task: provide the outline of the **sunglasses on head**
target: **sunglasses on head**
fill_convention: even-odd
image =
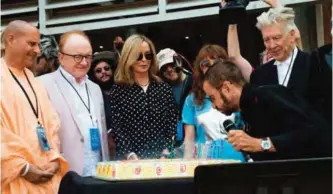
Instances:
[[[105,66],[103,67],[104,71],[109,71],[111,68],[109,66]],[[94,71],[97,73],[101,73],[102,72],[102,68],[98,68]]]
[[[200,68],[204,68],[206,67],[208,68],[216,64],[217,62],[222,61],[224,61],[220,58],[212,58],[213,60],[213,62],[209,61],[211,60],[205,59],[200,62]]]
[[[139,61],[143,60],[143,55],[145,57],[146,60],[152,60],[153,58],[153,54],[151,53],[145,53],[144,55],[141,53],[140,54],[138,57],[137,61]]]

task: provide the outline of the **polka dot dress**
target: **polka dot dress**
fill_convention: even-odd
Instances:
[[[114,137],[116,145],[116,154],[118,159],[124,159],[125,155],[134,152],[142,159],[147,159],[160,158],[163,150],[171,147],[172,141],[172,136],[175,136],[178,116],[177,115],[177,110],[172,93],[172,89],[165,83],[158,83],[154,81],[150,83],[146,92],[139,86],[135,84],[133,86],[115,85],[113,86],[111,94],[109,114],[109,121],[111,128],[111,133]]]

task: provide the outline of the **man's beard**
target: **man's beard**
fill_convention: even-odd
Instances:
[[[226,97],[221,91],[219,91],[220,93],[221,99],[222,97],[224,107],[225,109],[223,111],[224,114],[229,115],[230,115],[234,112],[236,111],[230,106],[231,104],[230,102]]]
[[[171,80],[169,79],[165,76],[163,76],[165,81],[166,82],[171,85],[173,86],[176,85],[180,84],[182,80],[182,72],[181,71],[177,73],[178,72],[176,72],[178,76],[179,77],[175,80]]]
[[[109,80],[104,82],[97,79],[96,80],[98,84],[103,91],[107,91],[110,90],[113,84],[113,80],[111,76]]]

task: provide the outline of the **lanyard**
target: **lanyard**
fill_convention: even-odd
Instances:
[[[294,55],[294,51],[293,49],[291,60],[287,70],[287,72],[282,83],[283,87],[284,85],[286,80],[290,70],[291,70],[291,68],[293,61]],[[288,83],[287,82],[285,87],[287,87]],[[289,78],[290,80],[290,75]]]
[[[93,126],[94,124],[93,119],[91,114],[90,105],[90,99],[87,85],[85,82],[85,86],[88,100],[88,105],[86,105],[86,104],[79,93],[78,92],[75,88],[70,82],[64,75],[60,69],[60,72],[62,76],[74,90],[79,98],[80,98],[81,101],[84,105],[88,112],[91,119]]]
[[[12,72],[9,68],[9,70],[12,76],[17,83],[18,84],[25,95],[33,112],[35,115],[36,116],[38,125],[41,126],[41,123],[39,121],[39,116],[38,111],[39,113],[38,105],[38,101],[37,96],[34,89],[33,88],[31,83],[27,76],[25,71],[24,70],[24,74],[32,90],[36,100],[36,110],[35,107],[33,105],[31,100],[28,95],[26,91],[17,78]]]

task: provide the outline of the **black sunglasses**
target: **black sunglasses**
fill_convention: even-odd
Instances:
[[[145,59],[148,60],[152,60],[154,56],[153,55],[152,53],[145,53],[144,55],[141,53],[140,54],[137,59],[137,61],[139,61],[143,60],[143,56],[146,56],[145,57]]]
[[[103,67],[104,71],[109,71],[111,68],[109,66],[105,66]],[[97,68],[95,71],[95,73],[101,73],[102,72],[102,68]]]
[[[167,64],[161,67],[160,71],[163,73],[167,71],[168,67],[174,68],[177,66],[173,63],[168,63],[170,64]]]

